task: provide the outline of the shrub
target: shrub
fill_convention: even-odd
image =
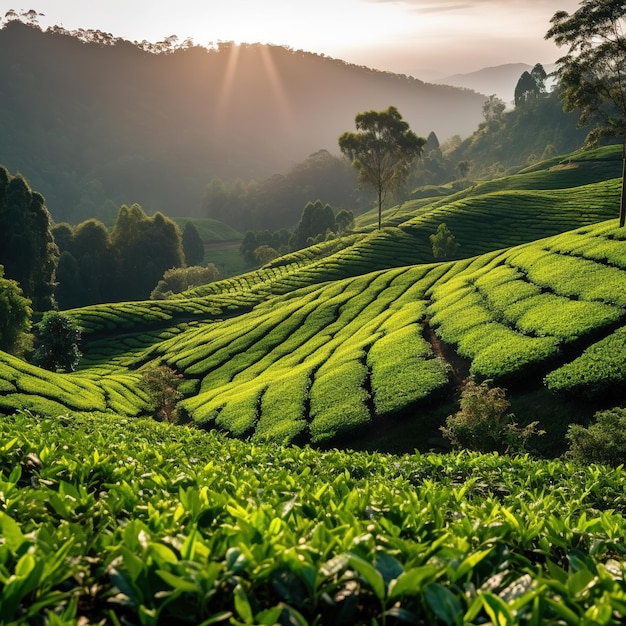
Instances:
[[[182,379],[182,375],[176,374],[174,370],[164,365],[152,365],[144,371],[141,381],[141,386],[148,395],[151,407],[153,411],[153,417],[159,421],[172,422],[178,421],[177,403],[184,396],[178,391],[178,387]]]
[[[490,381],[483,381],[480,385],[470,379],[462,391],[459,411],[446,419],[446,426],[441,427],[442,434],[455,446],[481,452],[497,451],[506,453],[524,451],[528,440],[531,436],[544,434],[544,431],[536,429],[538,422],[533,422],[522,429],[518,427],[513,414],[507,412],[510,407],[505,390],[499,387],[491,387]]]
[[[78,347],[81,337],[81,331],[72,318],[62,313],[54,311],[45,312],[42,319],[36,326],[36,334],[35,351],[33,355],[33,363],[41,367],[52,371],[63,370],[67,372],[74,371],[82,355]]]
[[[435,259],[441,259],[454,258],[460,246],[452,233],[448,228],[445,223],[441,223],[438,227],[436,233],[429,236],[432,247],[433,255]]]
[[[602,463],[614,466],[626,463],[626,409],[615,408],[596,413],[595,417],[596,421],[587,427],[571,423],[566,434],[566,438],[569,442],[570,446],[567,454],[576,461],[584,464],[595,463]]]

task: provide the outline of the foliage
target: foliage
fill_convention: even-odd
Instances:
[[[53,229],[53,235],[61,253],[57,273],[57,298],[62,309],[73,308],[90,304],[114,301],[119,298],[117,292],[119,281],[123,279],[110,239],[109,231],[103,223],[94,219],[89,219],[73,227],[64,223],[56,225]]]
[[[39,193],[32,191],[27,182],[21,175],[11,176],[5,168],[0,165],[0,262],[8,279],[16,280],[25,296],[30,299],[34,310],[45,311],[55,306],[54,291],[55,272],[59,254],[51,232],[52,221],[43,197]]]
[[[460,246],[456,239],[445,223],[441,223],[437,228],[437,232],[429,237],[432,247],[434,259],[447,259],[455,257]]]
[[[293,233],[284,228],[279,231],[270,232],[269,230],[259,231],[247,231],[243,239],[239,249],[240,253],[248,265],[256,265],[263,264],[260,258],[256,256],[256,251],[264,246],[276,250],[279,254],[284,254],[290,251],[293,238]]]
[[[210,263],[206,266],[177,267],[169,269],[164,273],[163,277],[152,291],[150,295],[150,299],[164,299],[192,288],[218,280],[219,276],[219,271],[213,263]]]
[[[300,249],[310,245],[310,242],[320,235],[325,235],[328,231],[335,232],[337,228],[334,211],[329,204],[323,204],[319,199],[315,202],[308,202],[303,209],[299,222],[294,232],[294,238],[293,249]]]
[[[507,111],[503,102],[492,104],[486,103],[485,119],[478,126],[477,130],[445,151],[446,158],[452,163],[470,161],[474,178],[498,178],[506,174],[513,173],[527,166],[529,155],[543,155],[549,146],[559,154],[571,152],[580,148],[585,141],[586,131],[578,129],[575,116],[563,110],[557,91],[552,91],[532,100],[532,106],[521,106]]]
[[[545,83],[547,75],[542,65],[538,63],[532,68],[531,72],[523,72],[515,88],[514,95],[515,106],[519,107],[531,105],[546,92]]]
[[[339,146],[343,154],[350,159],[354,167],[358,170],[360,182],[373,189],[377,196],[378,210],[378,229],[382,224],[382,207],[386,194],[400,186],[408,174],[408,169],[411,164],[422,152],[426,139],[419,137],[411,131],[408,123],[403,120],[397,108],[390,106],[387,110],[359,113],[355,118],[357,133],[346,131],[339,138]]]
[[[154,625],[164,623],[329,624],[454,624],[467,623],[573,625],[590,621],[615,626],[625,621],[623,545],[626,480],[622,471],[600,466],[469,453],[396,456],[261,445],[226,440],[205,432],[149,421],[80,413],[44,419],[21,413],[0,420],[0,479],[6,504],[0,514],[2,573],[1,615],[7,623],[109,623]]]
[[[570,424],[566,436],[569,443],[568,456],[577,462],[584,464],[599,463],[618,466],[626,464],[626,410],[621,407],[597,412],[594,421],[587,427],[577,424]]]
[[[626,87],[623,80],[623,69],[626,62],[626,4],[613,0],[582,0],[578,9],[571,15],[564,11],[558,11],[551,20],[552,26],[546,34],[546,39],[553,39],[558,46],[567,46],[567,54],[558,60],[556,74],[559,80],[560,96],[566,111],[580,110],[579,126],[591,123],[595,125],[588,138],[588,142],[597,142],[600,138],[621,136],[626,146]],[[620,209],[620,227],[624,226],[626,218],[626,166],[622,176],[622,199]]]
[[[269,263],[275,259],[280,256],[279,252],[266,244],[263,244],[254,250],[254,255],[257,261],[262,265]]]
[[[120,209],[110,239],[119,266],[117,299],[121,300],[142,299],[147,297],[167,269],[184,266],[184,256],[180,231],[177,225],[170,219],[158,213],[149,218],[137,203],[129,207],[123,205]]]
[[[140,384],[148,396],[150,407],[152,409],[154,418],[159,421],[172,422],[177,422],[179,417],[179,413],[177,409],[178,402],[184,395],[178,390],[182,376],[177,374],[174,370],[165,365],[151,365],[144,370],[140,380]]]
[[[544,431],[537,428],[538,422],[534,422],[522,428],[518,427],[513,414],[507,413],[510,406],[505,389],[491,386],[490,381],[484,381],[479,384],[470,378],[462,389],[460,401],[460,410],[454,415],[446,418],[446,425],[441,428],[442,433],[454,446],[481,452],[521,452],[526,450],[528,440],[534,436],[544,434]]]
[[[182,236],[182,244],[186,265],[191,266],[196,266],[202,264],[205,252],[204,248],[204,244],[195,225],[190,220],[185,224]]]
[[[29,346],[29,332],[31,325],[31,319],[32,311],[30,307],[30,301],[24,297],[21,289],[16,281],[4,278],[4,269],[0,264],[0,350],[12,354],[21,355]]]
[[[338,207],[364,209],[369,205],[357,192],[356,174],[345,160],[331,154],[326,150],[319,150],[295,165],[284,174],[277,174],[260,181],[256,180],[244,181],[240,179],[230,181],[214,178],[205,188],[201,207],[204,214],[226,222],[242,229],[268,229],[273,230],[292,229],[300,216],[302,207],[318,198],[325,204]]]
[[[40,322],[35,325],[35,350],[32,356],[32,362],[41,367],[52,371],[63,370],[67,372],[74,371],[80,359],[81,355],[79,344],[81,337],[81,330],[71,318],[62,312],[50,311],[44,314]]]

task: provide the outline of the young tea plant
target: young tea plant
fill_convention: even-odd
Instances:
[[[446,419],[446,425],[441,428],[442,433],[454,446],[484,453],[494,451],[505,453],[525,451],[528,441],[532,436],[546,434],[543,430],[537,428],[538,422],[532,422],[521,429],[514,420],[514,415],[508,412],[510,404],[506,397],[506,392],[503,388],[491,386],[490,381],[486,380],[479,384],[470,379],[466,384],[461,395],[459,411]]]

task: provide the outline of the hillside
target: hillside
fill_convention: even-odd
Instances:
[[[513,105],[515,87],[523,72],[530,72],[533,66],[523,63],[510,63],[506,64],[483,68],[473,72],[458,74],[437,78],[436,83],[445,84],[468,89],[487,95],[495,94],[506,103],[509,107]],[[543,65],[547,73],[552,72],[555,64]]]
[[[181,48],[156,54],[124,41],[91,36],[98,41],[85,42],[86,33],[49,32],[12,21],[0,30],[0,66],[4,78],[0,87],[0,162],[13,172],[20,171],[44,196],[55,221],[81,221],[106,207],[137,202],[152,212],[161,211],[169,215],[198,215],[204,187],[214,178],[233,179],[267,178],[323,148],[337,154],[337,137],[353,126],[356,113],[395,105],[417,133],[425,136],[433,130],[441,140],[455,134],[468,135],[479,123],[484,96],[469,91],[351,65],[330,58],[274,46],[221,44],[217,49]]]
[[[5,412],[21,407],[51,415],[71,410],[113,411],[127,417],[146,413],[148,399],[139,384],[144,365],[165,362],[183,376],[183,408],[197,424],[258,442],[309,442],[322,447],[336,444],[406,450],[431,448],[443,417],[453,411],[456,387],[469,372],[509,387],[519,419],[538,419],[550,435],[543,444],[545,453],[560,453],[568,420],[589,418],[597,409],[623,401],[626,271],[626,238],[614,218],[619,197],[617,147],[609,147],[544,163],[514,177],[491,182],[411,210],[405,207],[388,211],[385,217],[397,225],[338,239],[277,260],[259,271],[204,286],[170,300],[97,305],[69,311],[85,330],[85,354],[80,371],[70,375],[46,372],[2,354],[0,405]],[[444,220],[459,240],[463,259],[434,263],[427,238]]]

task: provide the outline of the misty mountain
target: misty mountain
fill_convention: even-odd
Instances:
[[[530,72],[533,66],[522,63],[510,63],[491,67],[483,68],[474,72],[463,74],[459,74],[438,78],[434,82],[473,90],[484,95],[496,95],[509,105],[513,104],[515,87],[524,71]],[[543,65],[547,73],[552,72],[555,64]]]
[[[215,50],[192,46],[155,52],[101,33],[91,39],[83,33],[69,33],[60,28],[46,31],[13,20],[0,31],[0,137],[0,162],[14,173],[20,171],[44,196],[55,220],[80,221],[104,205],[139,202],[150,213],[159,210],[171,215],[193,215],[199,212],[204,186],[214,178],[262,179],[284,171],[322,148],[338,155],[337,137],[345,130],[354,130],[354,116],[360,111],[396,106],[415,132],[426,137],[433,130],[441,141],[453,135],[468,136],[482,119],[483,95],[455,87],[425,83],[417,79],[370,69],[319,55],[276,46],[220,44]]]

